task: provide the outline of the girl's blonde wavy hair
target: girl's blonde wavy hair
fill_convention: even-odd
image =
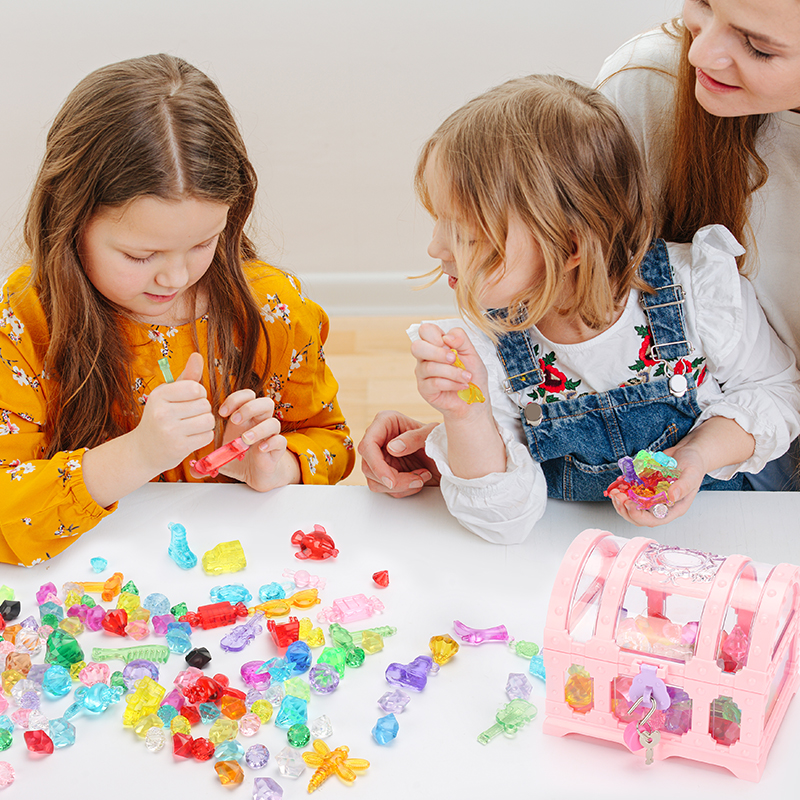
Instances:
[[[415,188],[424,207],[436,218],[425,170],[432,158],[439,185],[447,187],[449,203],[458,226],[478,233],[482,247],[459,247],[456,299],[465,315],[490,335],[530,327],[557,305],[568,259],[577,252],[581,261],[575,269],[575,289],[571,298],[557,309],[563,316],[575,314],[591,329],[601,330],[610,324],[632,287],[649,290],[636,272],[649,247],[653,232],[653,213],[639,150],[613,105],[598,92],[561,77],[535,75],[509,81],[472,100],[447,118],[423,147],[416,167]],[[512,299],[507,316],[487,316],[480,300],[483,288],[501,277],[506,258],[506,242],[511,216],[516,216],[528,229],[543,252],[545,276]]]

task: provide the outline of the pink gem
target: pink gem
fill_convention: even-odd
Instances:
[[[147,622],[140,620],[133,620],[124,628],[127,635],[136,640],[141,640],[149,636],[150,631]]]
[[[261,720],[256,713],[249,712],[244,714],[239,721],[239,731],[244,736],[254,736],[259,730],[261,726]]]
[[[15,772],[12,766],[8,762],[0,761],[0,788],[5,788],[11,785],[15,779]]]
[[[107,664],[90,662],[87,666],[82,669],[79,674],[79,681],[88,687],[98,683],[108,683],[110,678],[110,668]]]
[[[27,729],[29,724],[29,717],[32,709],[24,708],[20,708],[11,715],[11,718],[13,722],[23,728]]]
[[[732,665],[726,664],[725,671],[738,671],[741,667],[746,665],[749,646],[749,638],[742,628],[736,624],[721,646],[721,654],[726,662],[732,662],[733,669],[727,668]]]

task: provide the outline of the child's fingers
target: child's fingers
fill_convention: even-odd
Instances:
[[[440,327],[432,323],[422,323],[419,328],[418,333],[420,340],[441,347],[443,346],[443,339],[444,333]]]
[[[421,340],[417,340],[411,344],[411,354],[419,361],[426,361],[449,364],[454,364],[457,356],[451,349],[443,346]]]
[[[285,437],[279,433],[273,433],[258,444],[257,448],[260,453],[269,453],[274,456],[282,454],[282,452],[286,450],[287,442]]]
[[[279,434],[281,426],[280,421],[273,417],[270,417],[258,423],[241,434],[241,439],[245,444],[252,445],[259,443],[263,444],[266,440]]]
[[[194,381],[198,383],[202,381],[203,369],[204,362],[203,357],[200,353],[196,352],[190,355],[182,372],[176,380],[179,381]]]
[[[243,405],[256,398],[255,392],[250,389],[242,389],[232,393],[224,400],[219,409],[219,416],[226,417],[232,414]]]
[[[251,427],[256,424],[265,420],[273,417],[275,405],[273,400],[268,397],[252,397],[244,402],[240,405],[228,409],[230,416],[230,422],[241,427]],[[229,405],[230,398],[225,401],[225,405]]]
[[[460,328],[453,328],[443,336],[443,343],[446,347],[455,349],[464,354],[473,354],[476,352],[473,345],[466,332]]]

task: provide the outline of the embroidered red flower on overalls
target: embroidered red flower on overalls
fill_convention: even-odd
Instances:
[[[551,364],[546,363],[544,359],[540,358],[539,361],[540,367],[543,371],[545,376],[542,385],[551,393],[555,393],[563,391],[567,380],[566,375],[559,371]]]
[[[652,358],[649,354],[652,343],[652,335],[649,329],[642,342],[639,352],[639,358],[644,364],[644,366],[652,366],[658,363],[658,361]]]

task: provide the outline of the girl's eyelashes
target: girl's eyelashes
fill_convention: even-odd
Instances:
[[[156,253],[153,253],[148,256],[144,258],[138,258],[130,255],[124,252],[124,257],[129,260],[135,263],[142,264],[148,263],[153,257]]]
[[[145,264],[150,262],[156,254],[156,251],[143,258],[139,258],[126,253],[122,253],[126,259],[139,264]],[[218,235],[205,242],[195,246],[195,249],[210,249],[216,246]]]

